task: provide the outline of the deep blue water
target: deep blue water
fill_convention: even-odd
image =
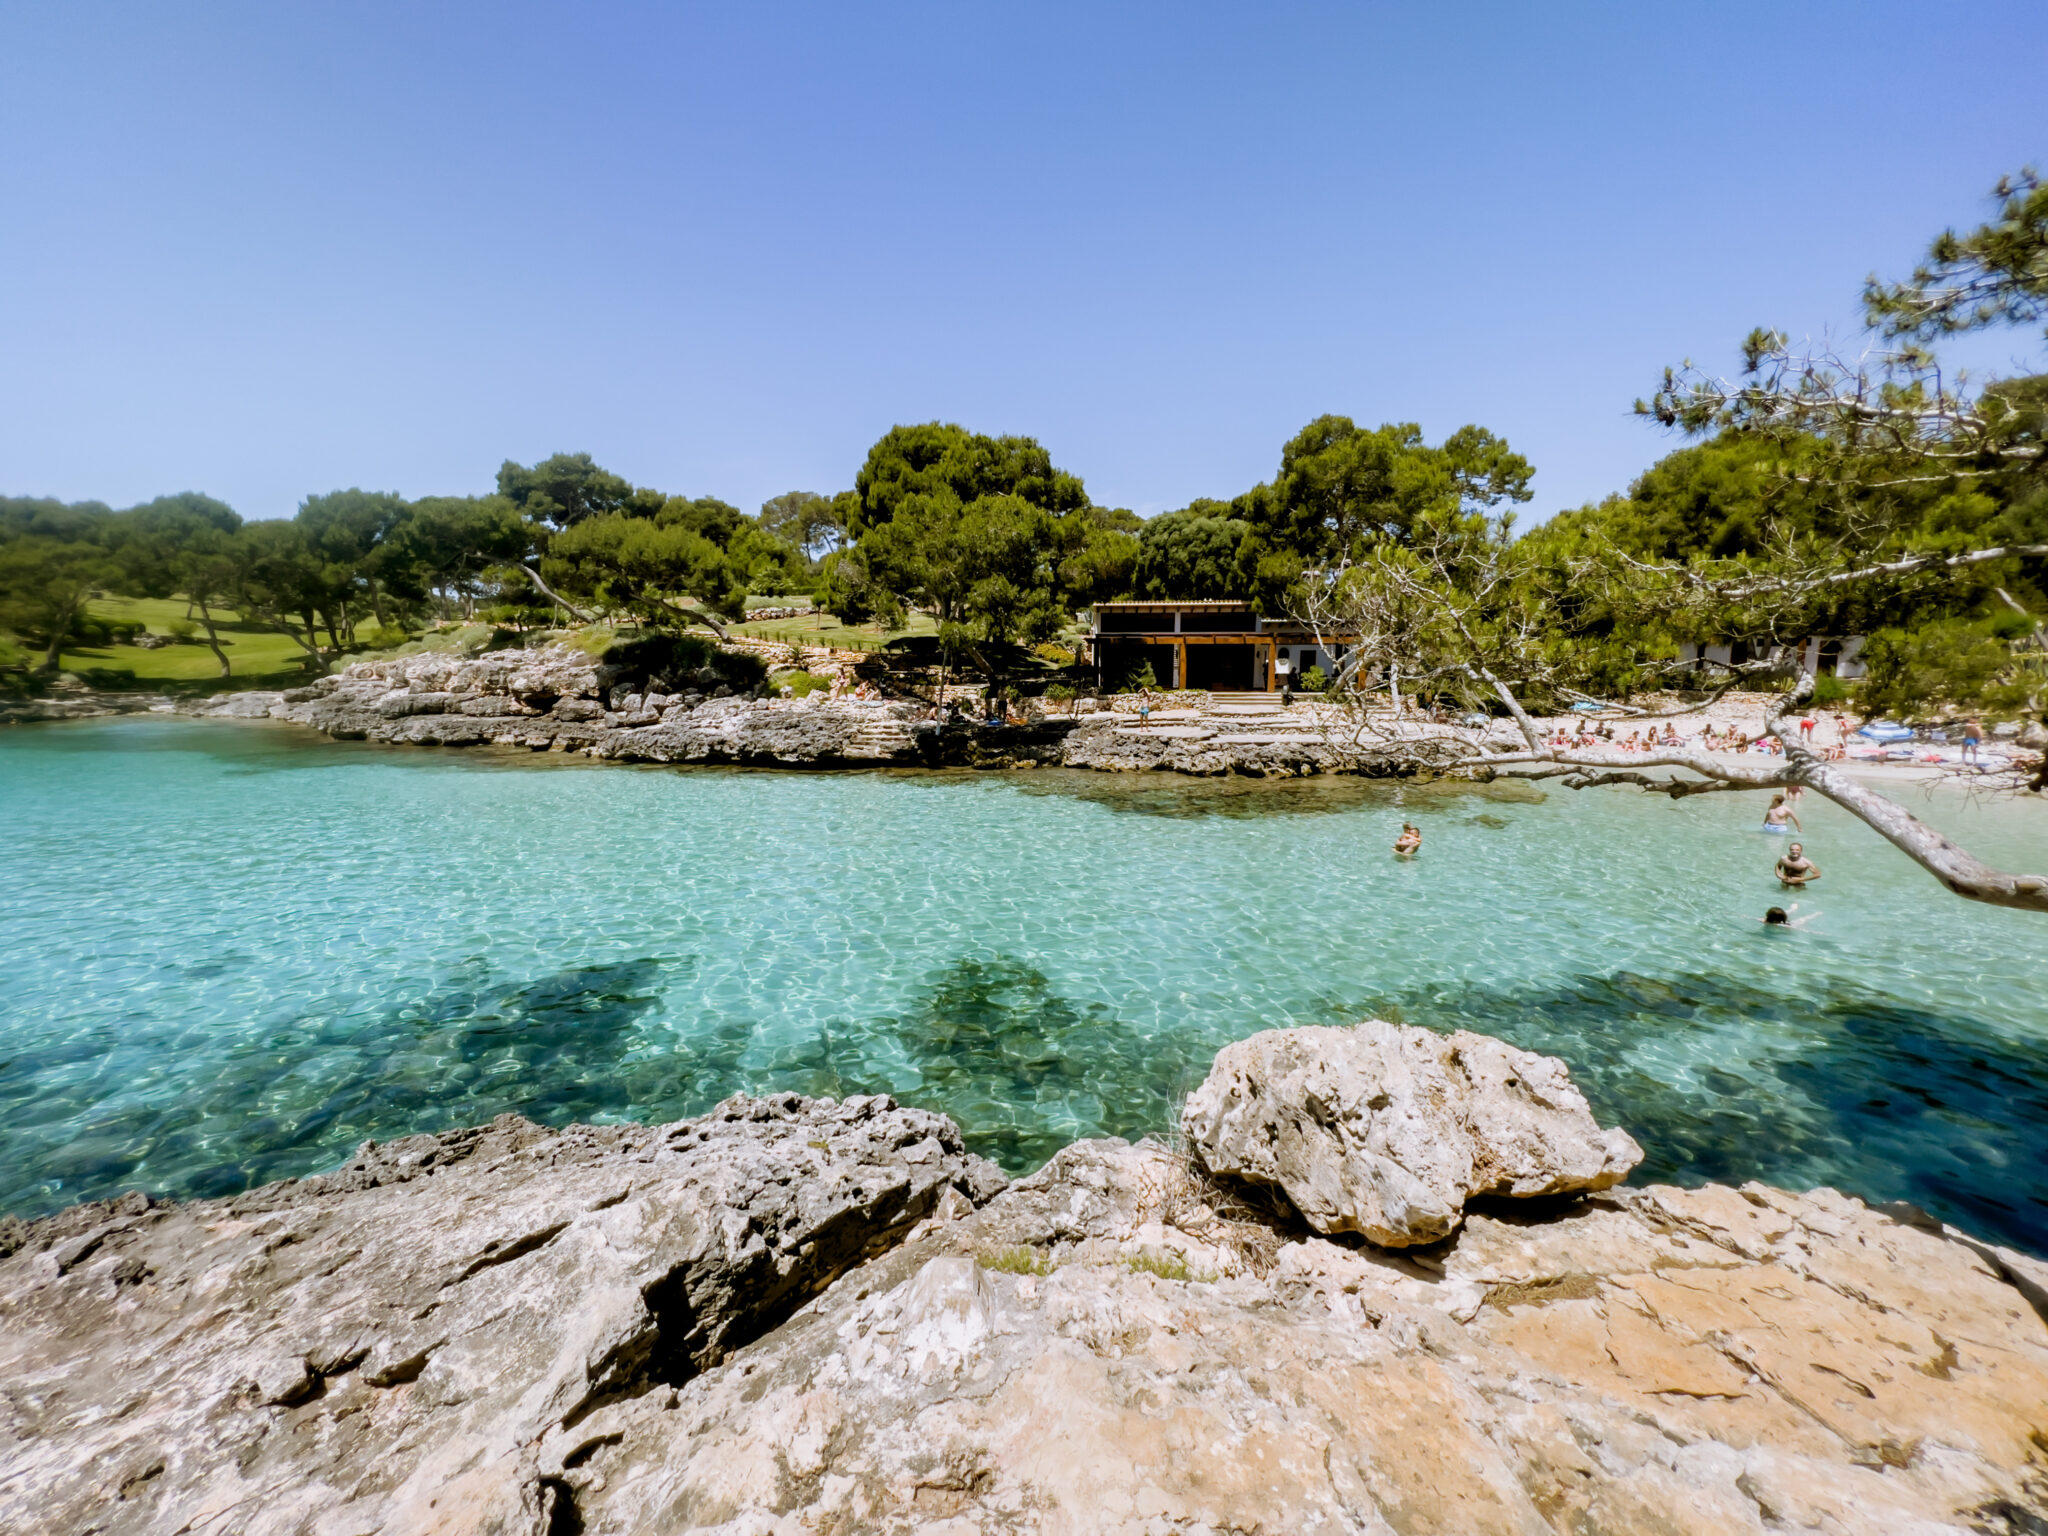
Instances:
[[[1778,894],[1758,796],[1718,795],[1674,804],[1630,791],[1514,793],[1321,781],[1266,785],[1083,775],[794,774],[624,768],[551,758],[393,750],[232,723],[138,718],[0,732],[0,920],[8,967],[0,1014],[0,1211],[31,1213],[137,1186],[172,1195],[220,1194],[337,1164],[361,1140],[474,1123],[510,1109],[543,1121],[677,1118],[737,1090],[886,1091],[955,1115],[976,1145],[1016,1171],[1078,1135],[1162,1130],[1220,1043],[1264,1027],[1385,1015],[1440,1027],[1470,1026],[1564,1057],[1603,1115],[1627,1124],[1649,1152],[1642,1178],[1830,1183],[1872,1198],[1910,1198],[1983,1235],[2048,1252],[2048,921],[1960,902],[1832,806],[1806,811],[1807,845],[1825,870],[1810,931],[1769,934],[1755,920]],[[1915,807],[1994,862],[2048,870],[2048,807],[1941,797]],[[1403,816],[1425,828],[1423,857],[1399,864],[1386,852]]]

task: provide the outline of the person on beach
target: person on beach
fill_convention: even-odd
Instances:
[[[1411,823],[1404,822],[1402,831],[1393,846],[1394,856],[1405,859],[1410,858],[1419,851],[1422,844],[1422,835],[1419,829]]]
[[[1790,828],[1803,832],[1803,828],[1785,794],[1781,792],[1775,795],[1764,816],[1763,830],[1769,833],[1785,833]]]
[[[1963,727],[1962,762],[1981,764],[1979,753],[1983,732],[1982,722],[1973,717],[1964,722]]]
[[[1813,717],[1807,716],[1799,720],[1798,727],[1802,744],[1810,744],[1817,722]]]
[[[1785,854],[1775,864],[1774,873],[1785,888],[1796,890],[1804,888],[1820,878],[1822,873],[1816,865],[1804,855],[1802,843],[1791,843]]]
[[[1138,708],[1138,712],[1141,723],[1148,723],[1152,705],[1150,690],[1145,688],[1141,693]]]

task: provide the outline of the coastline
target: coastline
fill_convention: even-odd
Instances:
[[[1081,1140],[1014,1184],[967,1151],[953,1122],[884,1098],[735,1097],[693,1121],[548,1129],[510,1115],[463,1131],[366,1144],[334,1173],[179,1206],[131,1195],[0,1228],[0,1362],[12,1406],[0,1434],[0,1513],[12,1529],[495,1532],[519,1536],[705,1528],[729,1532],[1417,1528],[1494,1531],[2026,1530],[2048,1511],[2035,1417],[2048,1387],[2048,1263],[1981,1242],[1906,1205],[1875,1207],[1822,1188],[1631,1186],[1572,1158],[1585,1107],[1553,1060],[1508,1050],[1512,1075],[1546,1084],[1530,1102],[1474,1070],[1460,1114],[1401,1155],[1418,1169],[1440,1165],[1455,1134],[1537,1163],[1512,1193],[1467,1205],[1448,1236],[1386,1246],[1329,1228],[1281,1187],[1214,1171],[1227,1161],[1191,1099],[1185,1146]],[[1372,1023],[1351,1031],[1275,1031],[1244,1044],[1369,1033],[1400,1049],[1408,1031]],[[1431,1048],[1481,1060],[1499,1043],[1461,1035]],[[1230,1090],[1231,1047],[1200,1092]],[[1369,1114],[1370,1072],[1341,1101]],[[1300,1108],[1284,1084],[1267,1091],[1283,1117]]]
[[[477,657],[430,655],[353,665],[306,687],[193,696],[80,694],[16,704],[5,716],[11,724],[147,712],[236,721],[276,720],[340,739],[423,746],[483,746],[577,754],[600,761],[827,770],[883,767],[1003,770],[1062,767],[1104,772],[1288,778],[1332,774],[1403,779],[1447,769],[1469,750],[1453,740],[1427,737],[1419,722],[1378,722],[1379,735],[1361,740],[1355,724],[1315,700],[1191,707],[1175,699],[1140,719],[1135,700],[1118,697],[1087,713],[996,723],[953,716],[941,722],[907,702],[842,698],[756,699],[735,695],[708,673],[701,681],[673,685],[558,645],[538,652],[496,652]],[[1851,756],[1837,766],[1871,784],[1926,789],[1945,782],[1969,788],[1996,775],[1950,763],[1879,761]],[[1689,735],[1755,727],[1767,696],[1730,694],[1709,707],[1671,717],[1671,725]],[[1490,745],[1514,751],[1521,740],[1508,721],[1494,721],[1480,734]],[[1534,721],[1544,734],[1584,722],[1564,715]],[[1751,755],[1724,751],[1711,755],[1733,765]],[[1613,767],[1628,768],[1632,754],[1616,750]],[[2010,745],[1993,743],[2002,761],[2009,761]]]

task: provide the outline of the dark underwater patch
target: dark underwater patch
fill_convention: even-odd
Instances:
[[[521,981],[494,977],[483,961],[468,961],[430,990],[368,1019],[348,1016],[290,1021],[237,1049],[217,1072],[143,1101],[128,1098],[106,1102],[35,1151],[35,1184],[0,1190],[0,1209],[32,1214],[139,1186],[174,1197],[219,1196],[340,1162],[359,1141],[477,1124],[509,1111],[548,1124],[626,1113],[634,1104],[621,1066],[641,1019],[657,1004],[663,968],[689,964],[650,957],[567,968]],[[0,1063],[0,1106],[35,1086],[50,1064],[48,1050]]]
[[[2031,1252],[2048,1253],[2048,1161],[2041,1156],[2040,1128],[2048,1123],[2048,1049],[2010,1040],[1968,1013],[1940,1014],[1901,1005],[1876,993],[1838,989],[1792,996],[1717,976],[1648,977],[1624,972],[1544,987],[1389,999],[1377,1011],[1440,1029],[1471,1028],[1564,1059],[1603,1121],[1625,1125],[1646,1150],[1636,1182],[1738,1183],[1751,1178],[1799,1190],[1825,1183],[1874,1201],[1907,1199],[1964,1229]],[[1663,1081],[1631,1059],[1649,1033],[1758,1040],[1755,1059],[1706,1060],[1684,1085]]]

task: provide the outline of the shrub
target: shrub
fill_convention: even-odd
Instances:
[[[1021,1246],[990,1253],[977,1254],[977,1262],[981,1267],[999,1272],[1040,1276],[1052,1274],[1057,1266],[1048,1253],[1028,1246]]]
[[[1125,674],[1118,685],[1118,691],[1122,693],[1133,693],[1145,690],[1159,691],[1161,687],[1149,659],[1139,664],[1137,668]]]
[[[1910,632],[1894,629],[1881,630],[1872,637],[1862,656],[1869,669],[1860,694],[1864,706],[1873,712],[1905,715],[1940,702],[1958,703],[1998,697],[1992,685],[2012,659],[2007,643],[1988,632],[1989,626],[1956,619],[1937,622]]]
[[[1170,1251],[1158,1254],[1144,1253],[1129,1257],[1124,1262],[1132,1272],[1148,1274],[1161,1279],[1184,1282],[1211,1283],[1217,1278],[1214,1274],[1191,1269],[1183,1255]]]
[[[1832,674],[1823,674],[1816,678],[1811,702],[1817,707],[1827,706],[1845,703],[1853,697],[1854,690],[1851,684]]]
[[[170,621],[165,628],[174,641],[181,643],[191,643],[196,635],[198,628],[196,622],[188,618],[178,618]]]
[[[833,678],[803,670],[774,673],[769,679],[770,686],[777,691],[788,690],[794,698],[803,698],[814,692],[828,690]]]
[[[1300,676],[1298,687],[1302,692],[1321,693],[1327,689],[1329,680],[1327,674],[1317,665],[1313,665]]]

